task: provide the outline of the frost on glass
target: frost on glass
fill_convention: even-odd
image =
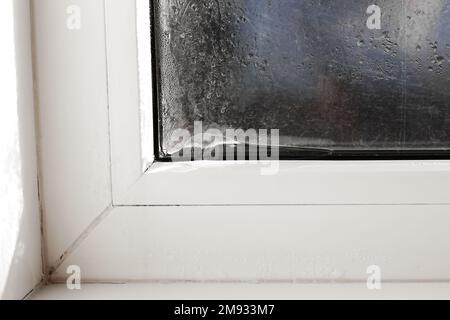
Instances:
[[[176,152],[172,135],[177,128],[193,131],[195,121],[202,121],[203,130],[214,128],[224,131],[228,128],[252,129],[279,129],[281,146],[329,148],[335,150],[353,150],[446,149],[450,147],[450,0],[350,0],[328,1],[306,0],[157,0],[154,5],[159,91],[159,103],[160,157]],[[381,8],[381,29],[370,29],[366,23],[370,16],[366,10],[375,3]]]

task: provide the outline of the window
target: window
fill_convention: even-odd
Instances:
[[[119,0],[106,1],[106,40],[108,87],[108,123],[110,130],[112,190],[113,203],[117,206],[247,205],[301,205],[384,204],[449,204],[448,187],[449,161],[432,159],[442,151],[442,157],[446,156],[446,148],[434,147],[429,151],[417,148],[410,151],[418,154],[407,155],[421,159],[404,159],[407,161],[390,161],[390,157],[397,159],[404,156],[401,149],[395,149],[392,154],[385,155],[379,150],[369,149],[370,155],[364,154],[366,149],[358,148],[349,149],[350,157],[343,154],[336,155],[337,148],[320,145],[293,146],[291,155],[286,158],[281,149],[279,155],[282,160],[289,159],[293,161],[220,161],[232,159],[215,157],[215,161],[185,161],[173,164],[157,160],[173,160],[174,154],[162,154],[159,148],[166,142],[163,138],[180,129],[191,136],[195,129],[195,124],[179,122],[184,119],[176,113],[164,113],[159,106],[164,103],[164,65],[156,37],[150,37],[150,29],[155,36],[159,33],[157,20],[153,19],[154,29],[150,27],[149,4],[178,4],[169,0],[161,2],[143,0],[130,3]],[[158,17],[167,22],[168,15],[161,14],[163,6],[152,9],[154,19]],[[214,127],[204,119],[199,118],[204,128],[205,134]],[[259,151],[266,151],[273,160],[273,152],[258,141]],[[180,82],[172,81],[173,92],[181,88]],[[355,161],[316,161],[349,158]],[[197,159],[198,151],[194,144],[193,160]],[[124,13],[133,18],[123,23]],[[247,127],[235,125],[231,129],[247,129]],[[217,126],[221,134],[229,128]],[[371,17],[363,11],[361,15],[365,20]],[[379,161],[362,161],[358,158],[383,160]],[[280,142],[283,138],[283,127],[280,131]],[[149,47],[153,38],[153,52]],[[204,2],[189,2],[196,5]],[[272,135],[266,140],[272,142]],[[260,116],[255,110],[254,117]],[[226,111],[224,119],[230,115]],[[256,127],[260,131],[266,128]],[[223,9],[220,15],[225,16]]]
[[[149,0],[128,1],[120,0],[94,1],[79,1],[83,13],[82,30],[76,31],[65,30],[66,1],[44,1],[34,8],[36,76],[39,81],[38,90],[42,164],[42,182],[50,266],[56,266],[51,281],[67,279],[66,269],[71,265],[81,265],[83,278],[119,282],[123,279],[167,279],[228,281],[283,280],[318,280],[367,279],[367,264],[382,264],[385,281],[450,279],[448,254],[450,187],[450,160],[364,161],[197,161],[175,163],[153,162],[152,112],[152,84],[148,68],[150,52]],[[275,174],[263,176],[261,168],[279,163],[279,169]]]
[[[204,1],[188,2],[173,0],[156,0],[154,4],[154,19],[158,93],[157,158],[168,161],[187,147],[202,150],[201,159],[206,159],[205,150],[220,143],[226,151],[232,144],[261,145],[260,140],[255,140],[243,133],[278,130],[279,138],[276,143],[282,159],[410,158],[446,158],[450,153],[450,47],[450,2],[442,0],[376,1],[346,0],[342,1],[288,0],[279,1],[263,0]],[[243,140],[227,134],[227,130],[241,129]],[[194,151],[188,155],[195,161]],[[214,132],[214,138],[204,132]],[[217,140],[219,133],[224,137]],[[202,134],[199,141],[196,136]]]

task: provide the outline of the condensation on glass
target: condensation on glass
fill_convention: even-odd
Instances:
[[[334,150],[447,150],[450,146],[450,1],[442,0],[349,0],[329,1],[307,0],[157,0],[154,4],[154,18],[158,70],[159,138],[160,158],[177,151],[172,136],[177,129],[186,129],[193,133],[195,121],[202,121],[203,130],[213,129],[280,129],[280,146],[328,148]],[[381,8],[381,29],[370,29],[366,23],[370,16],[367,10],[374,3]]]

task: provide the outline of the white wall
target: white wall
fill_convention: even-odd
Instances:
[[[0,52],[0,81],[1,93],[0,114],[0,299],[21,299],[38,284],[42,277],[41,239],[37,179],[37,163],[36,158],[33,93],[30,15],[30,5],[29,0],[1,0],[0,5],[0,38],[2,45]]]

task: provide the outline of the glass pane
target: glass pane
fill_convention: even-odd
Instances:
[[[309,148],[356,153],[363,151],[398,151],[415,150],[444,151],[450,147],[450,0],[378,0],[376,7],[373,0],[349,0],[329,1],[307,0],[196,0],[156,0],[154,18],[158,72],[159,135],[160,157],[164,158],[178,152],[180,147],[180,128],[195,136],[195,123],[201,123],[202,133],[210,129],[225,133],[227,129],[279,130],[279,145],[303,152]]]

